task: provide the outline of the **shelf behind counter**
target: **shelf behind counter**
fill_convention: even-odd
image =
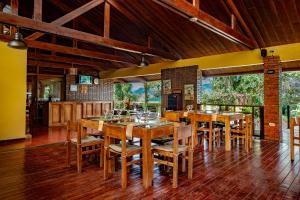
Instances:
[[[111,110],[113,107],[113,102],[111,101],[90,101],[78,102],[70,101],[67,101],[63,102],[50,102],[49,105],[48,125],[49,127],[58,126],[64,126],[66,125],[68,120],[76,121],[86,117],[93,116],[100,116],[104,114],[105,110]]]

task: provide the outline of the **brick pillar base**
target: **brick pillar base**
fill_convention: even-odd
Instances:
[[[281,91],[281,72],[282,70],[280,64],[280,60],[279,56],[269,56],[264,59],[264,129],[265,139],[274,140],[280,140],[282,130],[281,107],[280,95]]]

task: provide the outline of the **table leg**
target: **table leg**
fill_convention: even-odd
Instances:
[[[294,161],[294,126],[290,126],[290,153],[291,161]]]
[[[209,126],[208,139],[208,148],[210,153],[212,150],[213,136],[214,130],[213,132],[214,128],[213,130],[213,125],[212,122]]]
[[[153,169],[151,146],[151,133],[147,130],[144,131],[143,144],[143,164],[143,184],[145,189],[149,188],[152,185]]]
[[[225,121],[225,149],[226,151],[230,151],[231,149],[231,144],[230,137],[231,139],[230,134],[230,120],[227,118]]]

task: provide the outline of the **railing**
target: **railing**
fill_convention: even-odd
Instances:
[[[198,110],[210,110],[208,109],[215,110],[217,107],[219,111],[225,111],[240,112],[250,114],[252,114],[253,122],[254,126],[253,131],[253,135],[262,139],[264,139],[264,108],[263,106],[245,105],[232,105],[214,104],[198,104],[197,107]]]

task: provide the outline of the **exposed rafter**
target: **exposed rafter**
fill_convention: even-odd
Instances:
[[[69,47],[50,43],[31,40],[25,40],[28,46],[28,47],[33,48],[51,51],[66,54],[85,57],[89,58],[93,58],[103,60],[116,62],[123,63],[136,64],[136,66],[139,62],[134,59],[127,57],[109,54],[104,53],[100,52],[82,49]],[[0,35],[0,40],[5,41],[10,41],[13,37],[5,35]]]
[[[104,67],[104,63],[98,62],[96,61],[86,60],[78,58],[73,58],[61,56],[49,55],[41,54],[37,54],[30,52],[28,54],[28,58],[34,60],[40,60],[44,61],[57,62],[71,64],[69,63],[84,66],[88,66],[93,68],[97,70],[103,69],[107,69]]]
[[[234,30],[229,26],[203,11],[195,7],[190,3],[186,1],[178,0],[153,0],[153,1],[182,16],[215,33],[231,41],[245,46],[251,49],[255,49],[255,43],[253,39],[249,38],[242,34]]]
[[[142,53],[146,55],[153,56],[157,56],[168,59],[173,60],[177,60],[177,57],[170,53],[158,49],[145,47],[138,45],[111,39],[96,35],[76,30],[49,23],[39,21],[28,18],[0,12],[0,22],[15,25],[26,28],[54,34],[82,41],[95,44],[112,48],[128,52],[137,53]]]
[[[254,41],[256,46],[258,46],[257,42],[252,32],[248,26],[240,13],[235,4],[232,0],[224,0],[226,4],[230,9],[234,15],[236,17],[242,28],[249,37]]]
[[[37,66],[41,67],[58,68],[62,68],[66,69],[74,67],[82,69],[92,69],[92,68],[85,66],[84,67],[79,65],[73,65],[69,63],[61,63],[53,62],[43,61],[28,59],[27,64],[29,66]]]
[[[92,51],[83,49],[68,47],[54,44],[46,43],[47,42],[32,41],[28,40],[28,46],[32,48],[34,48],[46,50],[53,51],[61,53],[79,56],[104,60],[116,62],[127,63],[133,64],[137,64],[137,62],[133,59],[132,59],[125,57],[116,55],[101,53],[103,52]]]
[[[104,0],[93,0],[76,9],[61,17],[51,22],[51,24],[58,25],[63,25],[67,23],[81,15],[87,12],[93,8],[94,8],[104,2]],[[34,40],[35,40],[44,35],[44,33],[37,32],[25,38],[27,39]],[[38,2],[42,0],[35,0],[35,9],[36,7],[36,1]]]

